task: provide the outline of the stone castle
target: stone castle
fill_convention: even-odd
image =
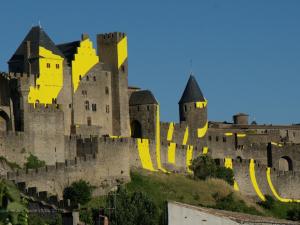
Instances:
[[[33,170],[2,171],[2,177],[13,181],[27,194],[57,202],[62,196],[63,189],[74,181],[84,178],[97,188],[94,194],[101,194],[117,184],[130,180],[129,172],[131,167],[139,167],[150,171],[177,172],[191,173],[189,168],[192,159],[202,154],[209,154],[222,165],[233,169],[235,176],[234,189],[248,195],[264,200],[267,193],[284,202],[300,201],[300,125],[260,125],[255,122],[249,123],[247,114],[240,113],[233,116],[233,123],[208,121],[207,116],[208,102],[201,91],[194,76],[190,76],[179,103],[180,123],[161,122],[159,104],[151,91],[128,86],[128,67],[127,38],[126,34],[118,32],[97,35],[97,51],[87,34],[83,34],[80,40],[56,45],[49,37],[42,28],[37,26],[32,28],[8,62],[9,72],[0,74],[0,155],[7,160],[23,166],[30,154],[34,155],[46,162],[46,167]]]

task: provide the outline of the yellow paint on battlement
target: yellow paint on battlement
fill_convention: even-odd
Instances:
[[[228,132],[223,135],[228,136],[232,136],[233,134],[234,133]]]
[[[139,155],[143,169],[145,169],[151,171],[155,171],[155,170],[152,163],[149,147],[149,140],[147,139],[139,139],[141,138],[137,139],[137,143]]]
[[[237,137],[243,138],[246,137],[246,134],[244,134],[239,133],[238,132]]]
[[[176,150],[176,143],[171,142],[170,144],[169,142],[168,151],[168,162],[172,164],[175,164]]]
[[[205,108],[207,105],[207,101],[205,98],[205,101],[202,101],[196,102],[196,107],[199,108]]]
[[[283,145],[279,143],[273,142],[270,143],[275,146],[282,147]]]
[[[48,50],[43,47],[39,47],[39,76],[36,80],[36,86],[30,86],[28,98],[28,103],[34,103],[38,102],[42,104],[51,104],[53,99],[56,99],[63,86],[63,58],[60,56],[55,54],[51,51]]]
[[[267,178],[268,183],[271,190],[276,199],[282,202],[295,202],[300,203],[300,199],[292,199],[282,198],[277,192],[272,182],[271,177],[271,169],[272,168],[268,167],[266,172]]]
[[[198,138],[201,138],[205,136],[208,129],[208,121],[207,121],[204,126],[205,127],[199,128],[198,128],[197,132],[198,130]]]
[[[167,135],[167,141],[172,141],[174,129],[174,124],[172,121],[169,126],[168,132]]]
[[[188,145],[187,147],[186,156],[186,165],[187,171],[188,173],[192,173],[191,168],[190,170],[191,163],[192,165],[193,153],[193,147],[192,145]]]
[[[206,146],[204,146],[202,150],[202,152],[205,156],[208,152],[208,147]]]
[[[259,198],[263,201],[267,200],[266,199],[264,195],[261,191],[258,185],[255,174],[255,164],[254,159],[252,159],[250,160],[249,169],[250,177],[252,184],[253,187],[255,191]]]
[[[182,145],[186,145],[188,140],[189,134],[189,129],[190,128],[186,127],[184,134]]]
[[[87,39],[83,40],[80,42],[80,46],[77,48],[77,52],[74,56],[74,60],[72,62],[72,78],[74,90],[75,93],[80,83],[80,78],[83,78],[86,74],[93,66],[99,62],[99,58],[96,53],[96,51],[93,47],[92,41],[91,40],[87,38]]]
[[[127,38],[126,36],[117,44],[118,58],[118,70],[127,58],[128,57],[127,48]]]

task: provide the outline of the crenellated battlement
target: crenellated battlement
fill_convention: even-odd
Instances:
[[[28,104],[29,106],[29,112],[48,112],[46,113],[51,112],[62,112],[62,106],[59,104],[45,104],[35,103],[33,104]]]
[[[111,33],[98,34],[97,37],[102,41],[106,43],[111,42],[117,42],[124,38],[126,35],[125,33],[121,32],[109,32]]]

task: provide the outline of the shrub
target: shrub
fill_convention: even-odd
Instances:
[[[137,224],[150,225],[154,225],[158,224],[160,219],[159,216],[158,208],[154,202],[144,193],[140,192],[136,192],[130,193],[124,188],[119,188],[116,193],[112,193],[108,196],[106,204],[106,208],[113,208],[113,210],[109,210],[105,213],[110,216],[110,220],[112,225],[119,224],[128,225]]]
[[[40,168],[45,166],[45,161],[40,160],[35,156],[31,154],[30,154],[28,158],[27,156],[27,162],[25,163],[25,167],[28,169],[35,169]]]
[[[216,172],[216,178],[222,179],[224,180],[231,185],[235,184],[234,183],[234,174],[232,169],[218,166]]]
[[[190,168],[194,173],[194,177],[198,179],[204,180],[210,177],[213,178],[217,178],[222,179],[229,183],[231,185],[235,184],[234,183],[234,174],[232,169],[219,166],[216,163],[212,158],[206,155],[202,155],[193,160],[192,164]]]
[[[300,208],[299,204],[295,206],[287,211],[287,217],[286,219],[297,221],[300,221]]]
[[[215,161],[210,157],[206,155],[205,155],[198,157],[192,161],[192,164],[190,168],[194,173],[194,177],[199,179],[204,180],[209,177],[215,177],[216,172],[217,168]]]
[[[77,206],[79,204],[84,204],[91,200],[92,193],[93,187],[87,182],[83,180],[79,180],[81,181],[73,182],[71,185],[71,186],[65,188],[63,193],[63,197],[65,200],[70,199],[71,203],[73,206]]]
[[[275,201],[273,197],[269,195],[265,195],[265,199],[267,200],[259,202],[257,203],[263,207],[263,208],[268,209],[273,209],[274,207]]]

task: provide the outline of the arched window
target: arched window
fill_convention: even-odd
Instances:
[[[290,157],[288,156],[284,156],[280,158],[279,161],[279,170],[284,171],[292,171],[293,169],[293,163]]]
[[[142,138],[142,127],[139,121],[135,120],[133,122],[132,120],[131,127],[131,136],[134,138]]]
[[[89,108],[89,101],[85,101],[85,108],[88,112]]]

